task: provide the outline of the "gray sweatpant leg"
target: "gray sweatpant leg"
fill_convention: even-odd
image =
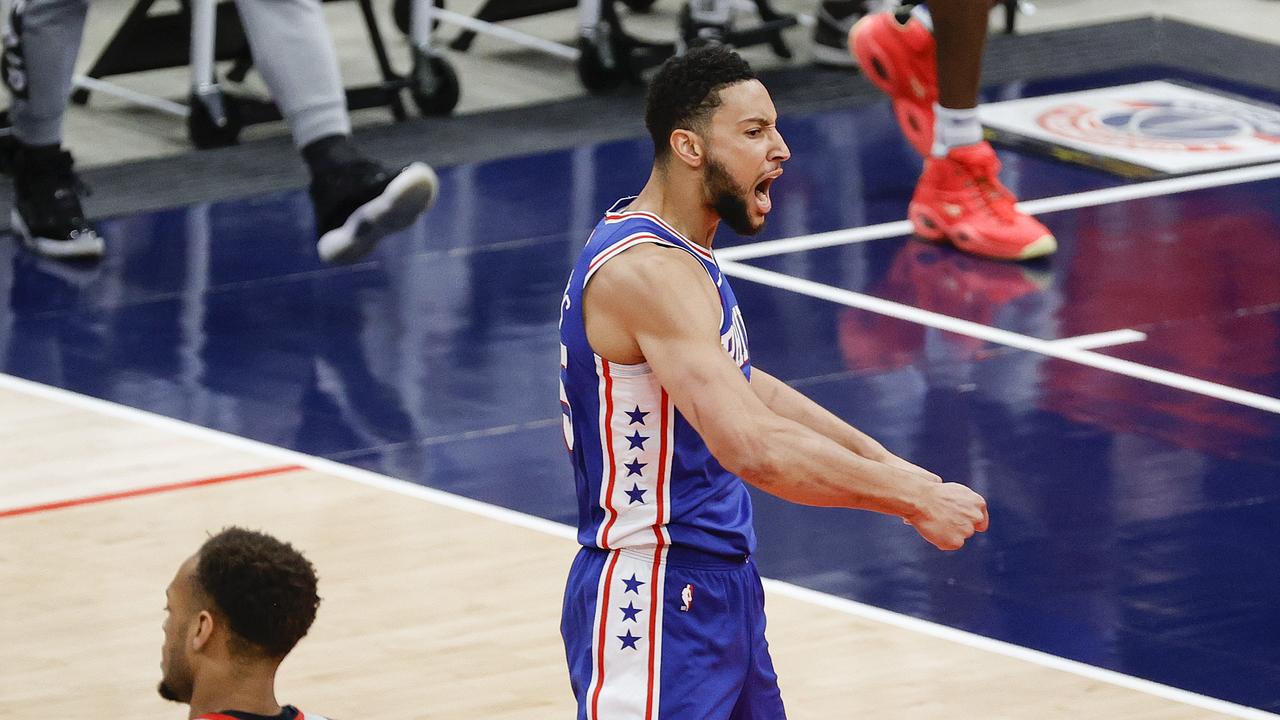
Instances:
[[[236,0],[256,66],[290,127],[295,145],[300,148],[321,137],[336,134],[350,134],[351,127],[334,47],[325,20],[320,0]]]
[[[236,0],[258,69],[291,128],[295,143],[299,148],[325,135],[350,133],[350,123],[335,54],[319,0]],[[89,0],[15,0],[4,39],[5,49],[4,77],[13,97],[11,113],[15,136],[24,143],[38,145],[60,143],[73,72],[83,33]]]
[[[14,0],[4,35],[4,79],[12,96],[10,112],[14,134],[21,142],[32,145],[60,144],[75,63],[80,47],[89,0]]]

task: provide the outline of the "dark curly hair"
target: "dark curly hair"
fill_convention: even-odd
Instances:
[[[669,59],[661,68],[650,84],[646,98],[645,123],[653,142],[656,159],[664,159],[670,152],[669,138],[674,129],[684,129],[698,131],[720,105],[720,90],[740,82],[756,79],[756,75],[748,63],[732,50],[722,45],[709,45]]]
[[[308,631],[315,617],[320,600],[317,594],[317,578],[312,564],[289,544],[266,534],[237,527],[228,527],[208,539],[199,550],[195,574],[196,583],[226,619],[235,637],[244,642],[235,650],[253,652],[275,658],[284,658]]]

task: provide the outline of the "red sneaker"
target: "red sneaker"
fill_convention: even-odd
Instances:
[[[908,215],[917,235],[932,241],[949,241],[962,251],[987,258],[1022,260],[1049,255],[1057,250],[1056,239],[1043,224],[1015,207],[1016,197],[998,181],[1000,164],[991,145],[983,143],[954,148],[943,158],[928,157],[908,210]]]
[[[864,74],[881,90],[891,97],[894,110],[905,136],[921,155],[928,157],[932,148],[934,125],[933,105],[938,97],[936,42],[928,28],[913,15],[904,25],[892,13],[882,12],[867,15],[857,22],[849,32],[849,46]]]

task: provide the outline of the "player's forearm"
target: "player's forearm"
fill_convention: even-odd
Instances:
[[[832,440],[790,419],[777,416],[757,437],[759,443],[749,462],[736,469],[731,461],[726,466],[760,489],[792,502],[808,505],[862,509],[903,517],[912,516],[919,511],[932,482],[919,474],[868,459],[852,452]]]
[[[762,371],[754,370],[752,384],[761,400],[776,414],[796,422],[833,441],[839,445],[865,458],[883,462],[889,455],[887,450],[871,437],[853,427],[782,381]]]

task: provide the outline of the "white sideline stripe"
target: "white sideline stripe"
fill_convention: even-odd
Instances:
[[[1027,213],[1035,215],[1107,204],[1222,186],[1252,182],[1280,177],[1280,162],[1141,183],[1019,202],[1018,207]],[[716,251],[718,260],[736,261],[909,235],[912,231],[910,223],[904,219],[886,223],[723,248]]]
[[[1045,355],[1254,408],[1280,415],[1280,399],[1270,397],[1116,358],[1053,341],[1044,340],[839,288],[735,262],[720,262],[721,270],[732,276],[770,286],[983,340]]]
[[[738,261],[775,255],[784,254],[908,235],[912,232],[912,225],[907,219],[878,224],[839,230],[717,249],[715,255],[718,261]]]
[[[130,407],[0,373],[0,387],[113,417],[141,423],[151,427],[206,441],[237,450],[261,454],[266,457],[475,515],[529,529],[566,540],[576,540],[576,529],[567,525],[342,464]],[[763,579],[766,586],[786,596],[843,613],[1022,660],[1037,665],[1247,720],[1274,720],[1280,716],[1232,703],[1091,666],[878,608],[775,580]]]
[[[283,464],[297,465],[316,472],[334,475],[348,480],[418,498],[483,517],[569,539],[576,539],[576,531],[563,524],[400,480],[362,469],[164,416],[154,413],[0,373],[0,388],[8,389],[117,418],[140,423],[154,428],[213,443],[236,450],[260,455]]]
[[[1099,682],[1113,685],[1225,715],[1253,720],[1274,720],[1280,716],[1263,711],[1153,682],[957,629],[776,580],[763,579],[764,587],[771,592],[850,615],[902,629],[1068,673]]]
[[[1053,345],[1087,350],[1145,341],[1147,337],[1145,333],[1130,329],[1121,329],[1111,331],[1054,340],[1049,342]]]

